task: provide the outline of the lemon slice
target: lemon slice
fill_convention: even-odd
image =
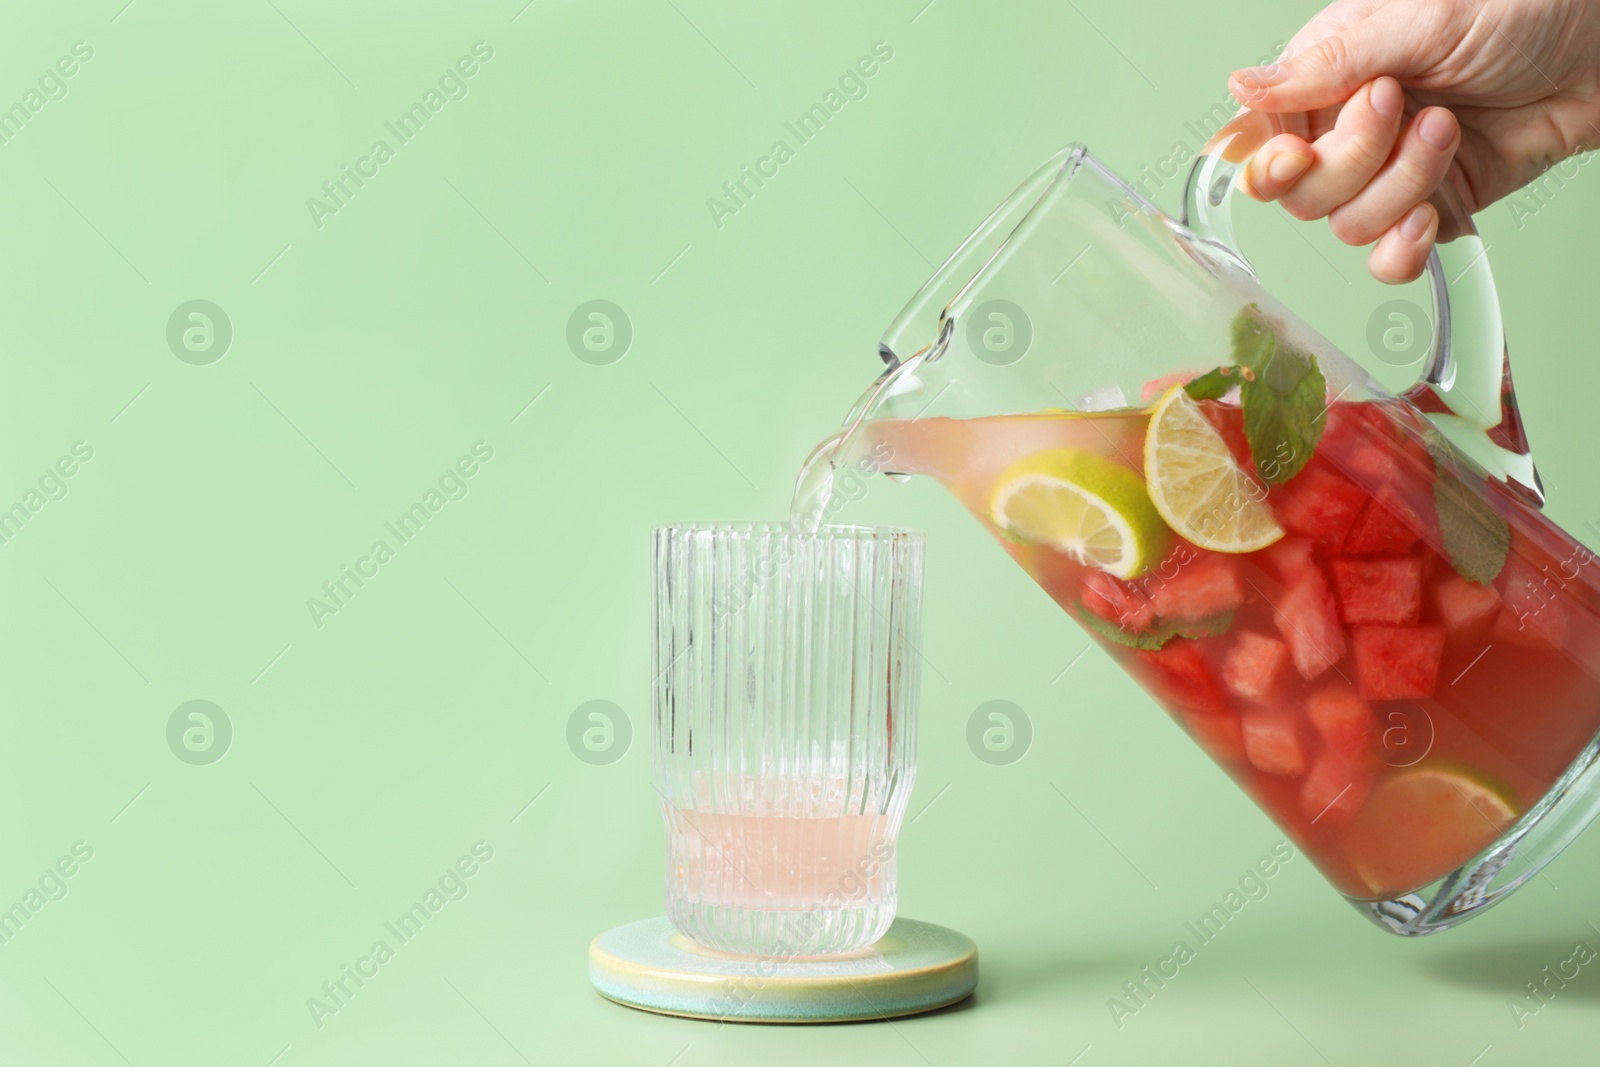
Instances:
[[[1265,501],[1265,490],[1235,460],[1227,444],[1181,385],[1170,388],[1151,412],[1144,447],[1144,462],[1150,500],[1167,524],[1186,539],[1203,548],[1221,553],[1249,553],[1268,546],[1285,535]]]
[[[1368,797],[1347,831],[1347,846],[1353,868],[1376,898],[1392,897],[1424,887],[1462,865],[1500,836],[1519,816],[1510,790],[1479,771],[1440,761],[1407,769],[1379,784]]]
[[[1064,448],[1035,453],[1015,463],[1001,477],[991,501],[991,520],[1004,534],[1023,543],[1042,544],[1123,579],[1135,578],[1163,556],[1169,538],[1167,528],[1157,513],[1138,474],[1126,467],[1087,450]]]

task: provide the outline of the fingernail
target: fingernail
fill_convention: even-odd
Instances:
[[[1418,123],[1418,136],[1429,145],[1441,151],[1449,148],[1455,136],[1455,123],[1449,112],[1441,108],[1433,108],[1425,112]]]
[[[1403,107],[1403,94],[1399,83],[1391,78],[1385,77],[1377,80],[1373,85],[1369,94],[1372,107],[1380,116],[1391,120],[1398,117]]]
[[[1431,221],[1431,211],[1427,205],[1419,204],[1410,211],[1401,222],[1399,231],[1402,237],[1409,241],[1419,241],[1427,231]]]
[[[1267,170],[1273,181],[1282,183],[1291,181],[1303,173],[1311,163],[1310,156],[1290,151],[1279,154],[1269,162]]]

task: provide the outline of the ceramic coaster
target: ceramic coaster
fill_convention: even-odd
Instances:
[[[975,990],[978,978],[977,949],[967,936],[936,925],[898,917],[881,940],[850,956],[802,959],[733,955],[700,947],[674,931],[664,916],[623,925],[599,935],[590,945],[590,980],[599,993],[613,1001],[646,1011],[693,1018],[766,1023],[821,1023],[885,1019],[929,1011],[963,1000]]]

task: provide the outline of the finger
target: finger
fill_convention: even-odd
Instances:
[[[1445,176],[1460,136],[1460,128],[1454,116],[1445,108],[1436,107],[1423,110],[1413,120],[1398,149],[1373,179],[1357,194],[1329,214],[1330,226],[1337,237],[1346,244],[1361,246],[1377,240],[1417,204],[1429,196]]]
[[[1385,76],[1359,90],[1342,109],[1333,130],[1314,141],[1316,161],[1282,200],[1284,208],[1301,220],[1320,219],[1356,195],[1376,175],[1389,158],[1400,129],[1404,98],[1398,82]]]
[[[1435,9],[1446,5],[1405,5],[1404,24],[1396,24],[1396,17],[1380,12],[1358,20],[1338,32],[1321,38],[1295,54],[1269,65],[1236,71],[1230,78],[1230,90],[1239,102],[1255,110],[1278,112],[1301,112],[1334,105],[1347,99],[1362,85],[1381,75],[1405,77],[1426,69],[1433,60],[1445,13]]]
[[[1439,217],[1433,206],[1426,202],[1415,206],[1394,226],[1387,231],[1373,248],[1368,257],[1368,270],[1373,277],[1388,284],[1399,284],[1413,280],[1422,273],[1437,232]]]
[[[1240,189],[1254,199],[1265,202],[1275,200],[1292,188],[1294,183],[1314,161],[1315,153],[1311,145],[1300,137],[1286,132],[1271,138],[1251,157],[1240,179]]]
[[[1315,109],[1309,112],[1302,113],[1304,130],[1302,135],[1312,142],[1334,129],[1342,104],[1330,107]]]

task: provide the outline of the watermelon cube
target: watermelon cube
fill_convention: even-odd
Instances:
[[[1147,597],[1136,584],[1126,582],[1098,569],[1089,571],[1083,580],[1081,601],[1085,610],[1131,633],[1143,633],[1151,630],[1156,611]]]
[[[1369,432],[1364,410],[1352,403],[1336,402],[1328,406],[1321,441],[1318,446],[1318,451],[1331,453],[1349,448],[1355,441]]]
[[[1213,552],[1199,551],[1187,562],[1178,567],[1171,577],[1152,576],[1145,581],[1150,587],[1150,600],[1156,615],[1166,622],[1187,622],[1210,618],[1239,607],[1245,599],[1245,589],[1237,561],[1229,556]]]
[[[1372,417],[1370,405],[1335,403],[1328,411],[1324,433],[1317,450],[1318,454],[1325,456],[1354,482],[1361,486],[1375,488],[1385,483],[1395,472],[1395,459],[1392,444],[1381,419]]]
[[[1359,625],[1351,628],[1350,636],[1359,693],[1369,700],[1421,699],[1433,695],[1444,643],[1445,632],[1442,626]]]
[[[1242,410],[1238,405],[1209,400],[1200,402],[1201,411],[1228,446],[1236,462],[1246,471],[1254,471],[1253,461],[1243,426]]]
[[[1261,563],[1267,572],[1286,588],[1294,585],[1309,571],[1315,571],[1317,566],[1313,559],[1313,545],[1311,541],[1294,537],[1284,537],[1265,549],[1255,554],[1251,558]]]
[[[1330,750],[1325,750],[1317,756],[1301,787],[1301,809],[1313,824],[1336,826],[1346,823],[1359,811],[1374,782],[1378,768],[1374,758],[1354,759]]]
[[[1346,623],[1414,624],[1419,620],[1421,608],[1422,561],[1417,555],[1360,559],[1334,559],[1331,566],[1333,582],[1338,596],[1341,616]]]
[[[1370,499],[1366,492],[1325,465],[1311,463],[1285,485],[1271,492],[1270,499],[1277,517],[1288,532],[1328,545],[1337,546],[1343,543],[1356,520]]]
[[[1286,591],[1275,606],[1275,621],[1282,636],[1289,646],[1292,661],[1300,675],[1307,680],[1317,677],[1342,658],[1346,649],[1346,640],[1337,616],[1333,600],[1321,571],[1313,567],[1304,572]]]
[[[1329,751],[1352,759],[1371,755],[1377,722],[1371,707],[1356,693],[1341,682],[1321,688],[1309,695],[1305,704],[1306,714]]]
[[[1165,703],[1178,708],[1203,713],[1222,712],[1226,707],[1226,696],[1196,642],[1177,637],[1158,649],[1139,649],[1136,654],[1148,669],[1145,673],[1147,684],[1154,694]]]
[[[1234,643],[1224,655],[1221,668],[1224,683],[1231,692],[1251,700],[1265,701],[1271,698],[1283,677],[1289,662],[1289,650],[1287,645],[1277,638],[1249,631],[1239,631]]]
[[[1329,408],[1324,434],[1316,452],[1328,457],[1359,484],[1376,488],[1396,476],[1432,484],[1435,464],[1422,441],[1423,427],[1418,425],[1415,416],[1394,402],[1337,402]]]
[[[1569,635],[1569,622],[1560,591],[1564,584],[1560,576],[1546,569],[1541,574],[1521,559],[1512,558],[1503,569],[1501,594],[1503,606],[1496,620],[1493,632],[1493,639],[1523,646],[1559,649],[1565,646]]]
[[[1216,713],[1194,713],[1185,711],[1180,713],[1183,723],[1192,737],[1214,760],[1227,766],[1241,766],[1246,760],[1241,724],[1238,716],[1230,712]]]
[[[1395,474],[1395,458],[1392,449],[1371,432],[1367,432],[1346,451],[1334,457],[1334,461],[1347,476],[1358,485],[1367,488],[1375,488],[1386,483]]]
[[[1400,486],[1414,486],[1419,490],[1426,504],[1421,513],[1426,514],[1432,511],[1432,488],[1438,477],[1438,467],[1434,456],[1428,449],[1424,435],[1433,429],[1412,414],[1408,419],[1421,425],[1408,425],[1390,420],[1395,442],[1395,459],[1399,474],[1393,484]]]
[[[1394,489],[1387,487],[1379,491],[1356,519],[1344,541],[1343,552],[1356,555],[1369,554],[1402,553],[1411,548],[1419,539],[1423,521],[1414,508]]]
[[[1432,587],[1431,598],[1442,622],[1451,637],[1475,632],[1494,616],[1501,603],[1501,598],[1493,586],[1480,585],[1463,577],[1453,571]]]
[[[1240,717],[1246,755],[1252,765],[1264,773],[1297,777],[1306,773],[1309,749],[1300,717],[1293,710],[1275,707],[1251,707],[1244,710]]]

